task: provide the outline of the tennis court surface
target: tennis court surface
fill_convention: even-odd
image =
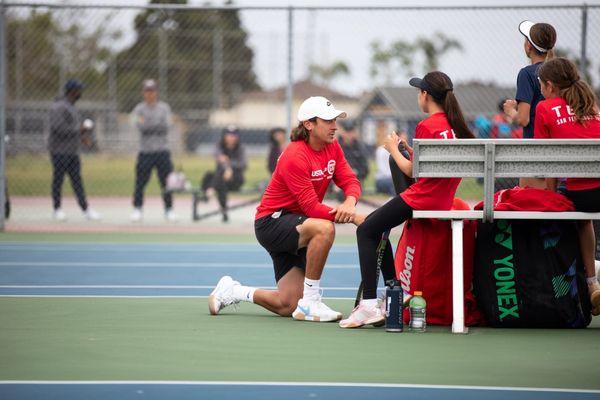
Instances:
[[[59,235],[49,241],[14,240],[13,236],[0,234],[0,399],[165,399],[335,399],[392,398],[435,399],[600,399],[599,359],[600,355],[600,318],[595,318],[588,330],[504,330],[473,327],[468,335],[451,335],[448,327],[430,327],[426,334],[392,334],[380,329],[341,330],[337,325],[300,322],[275,316],[251,304],[241,304],[238,310],[227,308],[217,317],[208,315],[206,297],[221,275],[228,274],[248,285],[272,287],[274,283],[269,256],[257,244],[213,242],[205,237],[195,243],[96,243],[93,236],[66,243]],[[349,314],[359,277],[356,249],[352,244],[334,245],[322,280],[327,304]]]

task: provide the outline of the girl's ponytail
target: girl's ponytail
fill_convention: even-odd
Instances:
[[[577,80],[564,90],[561,90],[561,96],[572,109],[575,114],[576,121],[580,123],[585,123],[585,118],[597,114],[596,103],[594,92],[585,81]]]
[[[462,111],[458,102],[452,90],[446,91],[446,94],[442,106],[449,122],[457,138],[474,138],[474,136],[467,126]]]

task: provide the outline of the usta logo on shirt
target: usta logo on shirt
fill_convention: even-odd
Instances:
[[[335,160],[329,160],[326,167],[322,171],[321,169],[317,170],[313,170],[311,173],[311,177],[315,180],[321,180],[326,175],[324,174],[328,174],[327,178],[330,180],[335,171],[335,167],[336,163]]]

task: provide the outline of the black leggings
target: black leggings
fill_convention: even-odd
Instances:
[[[51,154],[53,168],[52,191],[53,206],[55,210],[61,207],[61,192],[65,174],[68,174],[70,178],[72,188],[77,198],[79,206],[83,211],[87,211],[88,205],[86,199],[85,192],[81,175],[81,164],[79,155],[75,154]]]
[[[136,165],[136,176],[134,198],[133,205],[137,208],[142,208],[144,197],[144,190],[151,176],[152,169],[156,167],[159,182],[162,192],[162,196],[165,209],[168,210],[172,208],[172,194],[166,190],[166,184],[167,176],[174,170],[169,151],[159,151],[161,152],[141,153],[138,154]]]
[[[377,265],[377,256],[376,251],[382,235],[386,231],[395,227],[412,217],[413,210],[400,196],[396,196],[385,204],[371,213],[361,225],[356,230],[358,246],[361,275],[363,285],[363,299],[376,299],[377,289],[377,277],[376,273]],[[394,262],[391,244],[388,239],[384,254],[381,270],[385,280],[392,279],[395,277],[395,271]]]

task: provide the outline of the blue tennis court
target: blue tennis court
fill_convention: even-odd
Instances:
[[[432,327],[424,336],[407,333],[399,335],[387,334],[381,329],[342,331],[333,324],[300,323],[269,314],[248,303],[215,318],[207,315],[205,299],[221,275],[228,274],[248,285],[272,288],[274,281],[269,256],[256,244],[152,244],[26,243],[0,243],[0,343],[5,354],[0,364],[0,399],[164,399],[253,399],[276,398],[295,399],[376,398],[447,399],[600,399],[600,388],[594,368],[600,355],[600,326],[596,321],[589,329],[576,331],[472,329],[470,335],[450,335],[448,327]],[[356,248],[351,245],[334,245],[322,280],[325,297],[346,313],[351,309],[359,277]],[[307,340],[313,341],[320,356],[302,357],[302,343],[295,347],[288,342]],[[280,343],[285,352],[263,346],[267,343]],[[189,359],[187,352],[203,354],[198,360]],[[141,348],[135,346],[148,335],[150,341]],[[350,349],[357,354],[343,355],[344,349]],[[165,325],[171,329],[154,334]],[[317,363],[313,372],[311,362]]]

